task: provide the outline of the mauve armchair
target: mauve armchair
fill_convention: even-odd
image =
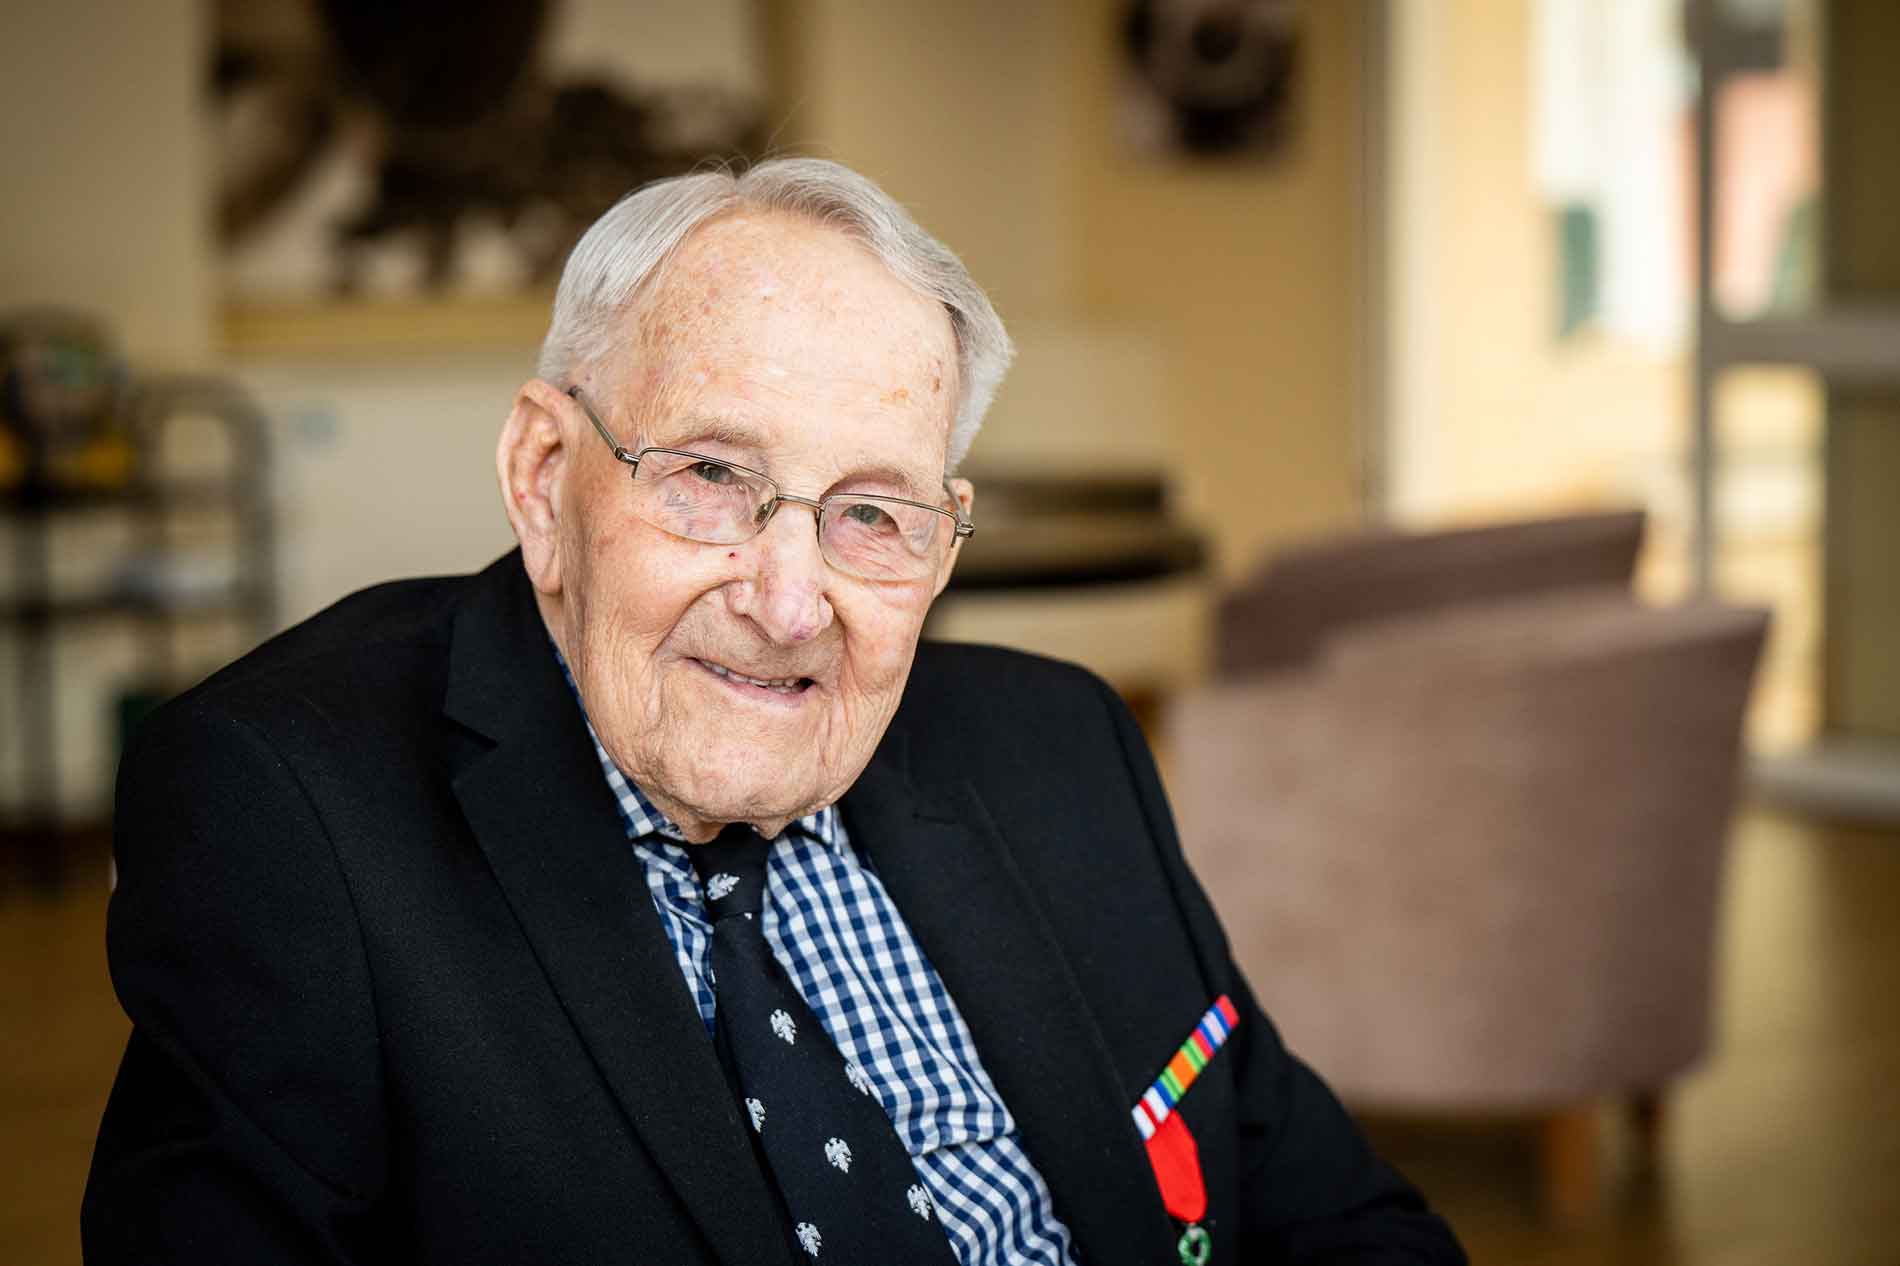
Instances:
[[[1318,539],[1277,551],[1221,601],[1216,621],[1216,662],[1221,676],[1237,676],[1300,662],[1315,653],[1327,638],[1348,627],[1475,603],[1581,589],[1628,593],[1644,532],[1645,516],[1641,510],[1611,510],[1425,532],[1359,531]]]
[[[1354,1105],[1377,1109],[1529,1113],[1543,1123],[1546,1195],[1558,1213],[1579,1212],[1594,1198],[1594,1105],[1611,1098],[1638,1104],[1653,1123],[1664,1089],[1707,1051],[1718,887],[1738,773],[1741,721],[1768,622],[1765,612],[1701,603],[1656,610],[1633,601],[1624,584],[1592,582],[1503,598],[1495,593],[1335,624],[1300,656],[1178,696],[1168,716],[1171,787],[1186,848],[1221,914],[1237,955],[1289,1042]]]

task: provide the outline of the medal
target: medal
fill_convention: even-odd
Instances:
[[[1173,1109],[1238,1023],[1238,1013],[1225,994],[1216,1000],[1131,1113],[1144,1142],[1167,1213],[1186,1225],[1176,1245],[1182,1266],[1205,1266],[1211,1253],[1211,1239],[1200,1223],[1207,1210],[1207,1197],[1196,1144],[1183,1118]]]

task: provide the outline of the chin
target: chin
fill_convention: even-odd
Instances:
[[[810,754],[803,744],[759,744],[729,745],[715,741],[699,749],[702,755],[681,767],[666,771],[676,774],[674,797],[706,820],[726,822],[799,817],[826,803],[825,792],[834,784],[820,769],[812,768],[799,758]]]

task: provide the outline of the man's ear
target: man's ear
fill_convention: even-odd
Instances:
[[[957,539],[947,553],[937,576],[933,591],[933,598],[941,594],[947,585],[963,547],[963,539]],[[971,517],[974,498],[974,488],[969,480],[958,478],[948,481],[948,487],[965,517]]]
[[[565,420],[574,404],[559,389],[542,379],[531,379],[520,388],[500,434],[496,454],[497,472],[507,516],[522,549],[526,571],[539,592],[550,597],[560,594],[562,585],[560,539],[561,515],[565,500],[563,482],[570,446]]]

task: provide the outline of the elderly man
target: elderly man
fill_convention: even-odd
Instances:
[[[973,488],[954,476],[1011,354],[1001,323],[956,259],[862,177],[824,161],[784,160],[651,185],[603,216],[569,260],[537,377],[520,389],[497,448],[500,489],[521,548],[475,576],[388,584],[351,597],[214,676],[145,725],[122,768],[110,946],[115,983],[135,1028],[101,1130],[83,1215],[90,1261],[776,1263],[1449,1262],[1458,1247],[1261,1016],[1181,855],[1147,749],[1115,695],[1081,670],[997,650],[918,644],[972,522]]]

